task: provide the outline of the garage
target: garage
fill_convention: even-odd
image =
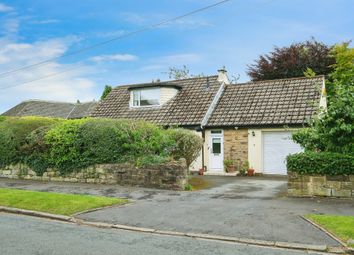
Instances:
[[[299,145],[292,141],[291,136],[291,132],[285,131],[276,131],[274,132],[262,132],[263,142],[263,173],[268,174],[285,175],[287,174],[286,161],[286,155],[297,153],[303,151]]]

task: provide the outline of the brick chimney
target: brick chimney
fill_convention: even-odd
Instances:
[[[221,83],[230,84],[230,82],[227,75],[227,69],[226,71],[225,66],[222,67],[222,68],[218,70],[218,81]]]

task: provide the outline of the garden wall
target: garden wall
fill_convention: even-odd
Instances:
[[[150,188],[155,188],[177,190],[183,190],[187,181],[187,167],[185,159],[182,159],[178,161],[139,168],[130,164],[103,164],[94,166],[69,174],[66,176],[61,176],[57,170],[49,169],[41,176],[37,176],[35,172],[25,165],[13,165],[0,170],[0,177],[16,179],[21,179],[47,181],[72,182],[89,183],[110,184],[114,184],[145,187]]]
[[[350,197],[354,198],[354,175],[337,175],[333,176],[329,175],[311,175],[301,174],[294,172],[288,172],[288,195],[291,196],[305,197],[312,196],[342,197]]]

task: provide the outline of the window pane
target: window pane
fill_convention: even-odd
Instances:
[[[217,154],[221,153],[221,139],[219,138],[213,138],[212,141],[212,153]]]
[[[133,106],[139,106],[139,101],[140,91],[133,91]]]
[[[160,90],[158,89],[145,89],[140,91],[140,106],[158,105],[160,104]]]

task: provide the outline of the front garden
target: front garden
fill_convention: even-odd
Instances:
[[[136,178],[131,182],[149,179],[158,187],[159,183],[178,182],[179,177],[183,178],[183,173],[175,177],[174,173],[178,172],[171,162],[176,162],[181,158],[185,158],[187,166],[198,156],[202,143],[201,138],[192,131],[181,129],[165,129],[151,123],[142,121],[103,119],[94,119],[90,118],[75,120],[69,120],[35,117],[29,117],[15,118],[10,117],[0,119],[0,168],[9,169],[17,174],[30,178],[34,174],[28,174],[33,172],[38,177],[57,179],[69,177],[71,181],[82,179],[96,182],[95,178],[103,178],[102,183],[106,183],[108,176],[119,180],[125,172],[127,177],[145,174],[135,169],[146,168],[151,170],[148,177]],[[104,164],[121,164],[124,169],[96,171],[95,166]],[[151,179],[151,176],[164,175],[165,180]],[[164,163],[170,170],[171,174],[163,172]],[[84,176],[75,174],[85,169]],[[116,169],[112,165],[106,167]]]

